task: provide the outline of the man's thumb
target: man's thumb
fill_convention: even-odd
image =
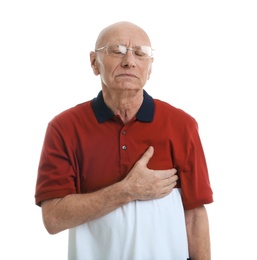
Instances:
[[[147,165],[149,161],[153,155],[154,154],[154,150],[153,146],[149,146],[149,147],[146,151],[142,156],[140,160],[142,164],[143,163],[145,165]]]

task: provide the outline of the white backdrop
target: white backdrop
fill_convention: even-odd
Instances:
[[[66,259],[67,247],[67,231],[54,235],[49,235],[43,227],[40,208],[34,205],[34,195],[38,161],[47,123],[55,115],[65,109],[96,96],[100,88],[100,80],[91,71],[89,60],[89,52],[94,49],[95,40],[100,30],[111,23],[122,20],[128,20],[142,26],[148,33],[156,50],[152,76],[145,89],[153,96],[164,100],[185,110],[197,119],[208,164],[215,202],[206,207],[209,213],[213,260],[244,260],[257,259],[256,250],[257,215],[256,206],[256,138],[257,128],[256,124],[257,50],[257,10],[255,1],[241,0],[191,1],[137,0],[125,1],[109,0],[105,1],[25,0],[21,1],[3,0],[0,4],[0,114],[1,118],[0,137],[1,187],[0,191],[1,207],[1,243],[0,258],[5,260],[14,259],[59,260]]]

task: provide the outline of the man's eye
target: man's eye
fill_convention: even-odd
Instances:
[[[146,56],[146,53],[145,53],[141,51],[138,50],[136,51],[135,52],[136,55],[141,57]]]
[[[109,54],[113,54],[118,55],[123,54],[121,50],[119,49],[121,48],[115,47],[114,46],[110,48],[109,47],[108,52]]]
[[[121,54],[122,52],[118,49],[116,49],[112,51],[113,53],[117,54]]]

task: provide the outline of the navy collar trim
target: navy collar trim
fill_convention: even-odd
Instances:
[[[105,103],[103,98],[102,91],[100,91],[97,97],[92,100],[92,107],[96,117],[99,123],[102,123],[110,119],[115,116],[113,112],[110,109]],[[144,90],[143,91],[143,95],[144,97],[143,102],[139,110],[136,115],[137,120],[144,122],[150,122],[153,120],[154,114],[154,102],[152,97]]]

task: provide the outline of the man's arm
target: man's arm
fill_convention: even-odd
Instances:
[[[210,240],[209,227],[208,217],[207,212],[204,206],[203,206],[190,210],[186,210],[185,213],[187,233],[189,246],[189,251],[190,259],[193,260],[210,260],[211,258]]]
[[[148,200],[160,198],[170,194],[176,184],[178,178],[176,174],[176,169],[160,170],[152,170],[147,168],[147,164],[153,154],[153,147],[150,147],[136,163],[125,179],[119,182],[95,192],[83,194],[74,194],[68,195],[62,198],[58,198],[45,201],[41,203],[44,224],[47,230],[51,235],[59,232],[98,218],[114,210],[123,205],[135,200]]]

